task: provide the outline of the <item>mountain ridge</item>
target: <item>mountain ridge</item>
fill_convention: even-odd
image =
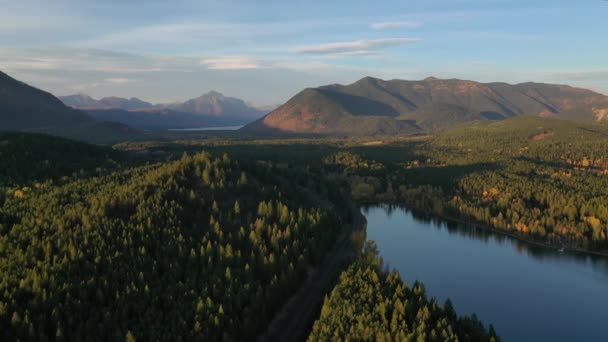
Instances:
[[[15,79],[0,71],[0,130],[6,131],[43,128],[51,128],[59,126],[93,123],[95,120],[85,113],[67,106],[51,94]]]
[[[141,139],[145,136],[140,132],[123,124],[112,122],[98,121],[87,113],[67,106],[57,98],[51,94],[15,79],[0,71],[0,131],[14,131],[42,133],[97,143],[105,143],[136,139]]]
[[[162,104],[154,104],[135,98],[107,97],[97,100],[85,94],[78,94],[60,97],[65,104],[84,110],[91,116],[99,120],[106,120],[118,122],[140,129],[153,130],[206,127],[237,126],[246,124],[269,112],[251,106],[241,99],[225,96],[219,92],[212,90],[198,97],[181,102]]]
[[[367,134],[381,134],[385,131],[408,133],[413,129],[432,130],[445,128],[455,124],[476,121],[501,120],[516,116],[529,115],[593,121],[608,119],[608,96],[585,89],[572,87],[568,85],[530,82],[511,84],[500,82],[481,83],[469,80],[428,78],[412,81],[396,79],[384,80],[368,76],[348,85],[333,84],[303,90],[272,112],[242,129],[252,132],[305,133],[369,135]],[[376,123],[381,122],[383,129],[377,132],[365,126],[373,119]]]
[[[256,118],[263,114],[262,111],[248,104],[244,100],[234,97],[226,96],[219,92],[212,90],[197,97],[180,102],[165,103],[153,104],[135,97],[127,98],[119,97],[115,96],[105,97],[98,100],[84,93],[62,96],[57,97],[67,105],[78,109],[87,110],[94,110],[117,109],[132,111],[153,111],[172,110],[176,112],[189,113],[212,116],[251,117]]]

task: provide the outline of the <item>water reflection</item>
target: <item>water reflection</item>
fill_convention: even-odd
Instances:
[[[404,280],[410,284],[417,280],[424,282],[428,294],[442,302],[450,298],[460,314],[477,314],[483,322],[494,324],[503,341],[608,341],[608,287],[608,258],[583,253],[569,252],[560,253],[555,249],[524,242],[508,236],[472,226],[430,216],[421,212],[413,212],[401,206],[386,206],[361,208],[367,219],[367,238],[375,241],[385,264],[398,270]]]
[[[364,215],[368,216],[370,209],[375,209],[379,208],[383,209],[388,219],[391,219],[395,213],[406,213],[410,215],[416,223],[426,225],[436,230],[445,231],[450,235],[455,235],[483,242],[487,244],[491,242],[501,245],[506,245],[510,246],[520,254],[540,260],[570,260],[582,265],[593,267],[595,271],[604,274],[608,277],[608,257],[576,251],[565,251],[561,252],[554,248],[523,241],[507,235],[498,233],[472,225],[468,225],[456,221],[439,218],[431,214],[421,211],[409,209],[408,207],[391,204],[381,204],[383,205],[365,206],[361,208]]]
[[[361,208],[367,219],[367,238],[375,241],[385,264],[398,270],[404,280],[410,284],[417,280],[424,282],[428,294],[442,302],[450,298],[460,314],[477,314],[483,322],[494,324],[503,341],[608,341],[608,331],[605,327],[608,317],[608,258],[583,253],[569,252],[559,253],[556,249],[527,243],[508,236],[457,222],[436,218],[420,212],[413,212],[401,206],[381,206]]]

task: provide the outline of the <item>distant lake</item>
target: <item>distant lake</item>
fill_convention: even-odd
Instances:
[[[227,130],[237,130],[243,127],[243,125],[238,125],[240,126],[231,126],[211,127],[190,128],[178,129],[168,129],[171,131],[206,131]]]
[[[515,239],[476,228],[417,215],[406,209],[384,206],[361,209],[368,221],[367,238],[375,241],[386,265],[399,271],[403,279],[411,286],[416,279],[425,284],[428,296],[436,296],[442,305],[449,296],[459,314],[476,313],[486,327],[492,323],[504,341],[608,341],[608,258],[572,252],[560,252],[555,249],[528,244]]]

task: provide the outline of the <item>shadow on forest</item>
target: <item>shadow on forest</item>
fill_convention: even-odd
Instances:
[[[577,127],[577,129],[579,129],[589,133],[592,133],[600,135],[604,137],[608,137],[608,133],[602,132],[595,130],[583,127]]]
[[[405,171],[405,175],[409,184],[416,185],[429,185],[441,187],[445,191],[453,190],[455,186],[455,182],[465,176],[475,172],[493,171],[499,169],[500,165],[496,163],[475,163],[471,164],[443,166],[421,167],[412,168]]]

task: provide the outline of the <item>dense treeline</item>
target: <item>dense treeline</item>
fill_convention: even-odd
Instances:
[[[0,186],[32,185],[36,182],[42,183],[49,180],[56,180],[64,177],[67,179],[100,174],[108,170],[113,170],[124,165],[131,165],[136,161],[131,156],[108,147],[98,146],[40,134],[22,133],[0,133]]]
[[[599,249],[608,249],[608,129],[603,125],[578,124],[533,118],[520,118],[512,121],[456,129],[429,139],[361,142],[344,140],[246,141],[213,140],[203,154],[201,144],[156,143],[120,146],[125,150],[139,150],[144,157],[133,159],[132,153],[28,134],[2,135],[0,141],[0,340],[106,340],[111,339],[170,340],[247,340],[259,335],[271,318],[333,244],[351,212],[344,194],[361,203],[400,203],[438,215],[473,221],[553,245]],[[410,289],[395,274],[383,272],[373,256],[358,261],[346,271],[327,302],[310,340],[335,338],[370,339],[489,340],[493,333],[486,332],[475,318],[457,318],[450,304],[442,306],[425,298],[421,283]],[[147,164],[146,158],[174,159],[184,151],[192,153],[172,162]]]
[[[608,128],[604,125],[576,124],[571,122],[533,118],[520,118],[499,123],[466,127],[446,132],[427,142],[369,148],[361,147],[350,149],[351,158],[337,158],[344,163],[328,165],[325,172],[342,172],[348,176],[353,198],[362,203],[388,202],[393,203],[405,203],[412,207],[437,214],[480,223],[525,237],[559,246],[599,250],[608,249]],[[385,167],[369,168],[364,165],[382,163]],[[334,154],[342,156],[347,152],[339,151]]]
[[[558,245],[596,249],[608,248],[608,162],[607,128],[602,125],[576,125],[570,122],[524,118],[516,121],[456,130],[440,136],[427,146],[425,153],[430,162],[424,162],[416,169],[408,170],[404,175],[404,183],[411,178],[435,187],[430,192],[427,188],[424,196],[434,198],[431,202],[433,207],[423,204],[422,209],[429,209],[437,213],[471,219],[498,228]],[[448,186],[429,176],[451,180]]]
[[[488,124],[473,124],[443,132],[432,138],[359,140],[353,139],[304,139],[255,141],[217,140],[210,143],[215,151],[227,151],[244,159],[267,160],[296,169],[314,170],[349,183],[352,198],[361,203],[400,203],[435,214],[483,224],[529,239],[554,245],[595,250],[608,250],[608,125],[524,117]],[[163,150],[200,149],[201,141],[180,145],[170,144],[165,146],[158,144],[153,147]]]
[[[310,341],[354,340],[359,341],[500,341],[491,325],[487,331],[476,317],[458,317],[449,299],[444,305],[438,304],[434,298],[427,299],[423,283],[415,283],[411,288],[402,281],[398,273],[383,271],[381,261],[377,256],[373,243],[368,242],[363,256],[357,260],[342,273],[330,296],[326,298],[319,318],[315,323],[308,339]]]
[[[238,340],[252,339],[260,333],[281,305],[294,291],[312,266],[318,263],[335,240],[344,222],[344,204],[339,190],[303,170],[284,169],[268,163],[239,163],[224,156],[216,158],[206,152],[172,162],[121,170],[104,176],[81,179],[62,185],[47,184],[16,197],[7,197],[0,211],[0,338],[4,340]]]

